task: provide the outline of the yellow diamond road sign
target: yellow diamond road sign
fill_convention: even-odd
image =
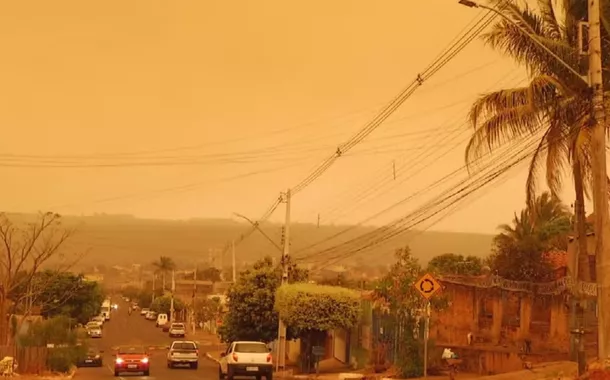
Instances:
[[[438,291],[441,289],[441,285],[431,274],[427,273],[418,280],[415,284],[416,288],[424,298],[429,299]]]

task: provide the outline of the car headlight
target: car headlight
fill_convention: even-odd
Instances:
[[[123,359],[121,358],[116,358],[116,363],[119,364],[123,363]]]

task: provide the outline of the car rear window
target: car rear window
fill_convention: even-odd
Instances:
[[[135,355],[144,354],[145,352],[144,347],[120,347],[118,351],[119,354]]]
[[[196,350],[197,348],[195,344],[193,343],[185,342],[181,342],[183,343],[174,343],[173,345],[173,349],[176,350]]]
[[[175,328],[184,328],[184,324],[179,323],[175,323],[170,327]]]
[[[248,353],[265,353],[269,352],[269,351],[266,345],[261,343],[237,343],[234,350],[235,352]]]

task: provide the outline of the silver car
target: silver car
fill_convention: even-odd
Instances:
[[[87,329],[87,333],[90,338],[101,338],[102,336],[102,329],[98,326],[92,326]]]
[[[182,323],[172,323],[169,330],[169,336],[172,337],[185,337],[186,333],[186,328],[184,324]]]

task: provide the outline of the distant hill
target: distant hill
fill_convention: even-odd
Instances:
[[[137,263],[148,264],[162,255],[172,257],[182,267],[212,261],[218,266],[227,266],[231,264],[230,248],[222,255],[225,245],[250,229],[251,225],[226,219],[197,219],[177,221],[141,219],[126,215],[98,215],[94,216],[63,216],[64,226],[77,229],[66,248],[76,251],[87,251],[86,265],[121,265]],[[434,256],[445,253],[456,253],[484,257],[489,254],[493,236],[484,234],[426,231],[411,231],[362,252],[355,252],[362,244],[346,245],[337,250],[320,254],[321,250],[374,231],[376,227],[360,226],[317,226],[310,224],[292,224],[291,229],[291,250],[295,259],[320,265],[354,263],[367,266],[383,266],[394,262],[393,252],[397,248],[409,245],[413,253],[424,264]],[[236,246],[236,260],[239,266],[252,262],[267,255],[280,258],[280,253],[260,232],[256,231]],[[265,223],[261,228],[275,241],[281,245],[281,224]],[[36,215],[12,214],[11,218],[17,220],[32,220]],[[298,252],[307,246],[325,239],[329,240],[304,252]],[[327,239],[348,228],[352,230],[332,239]],[[363,242],[372,241],[374,237]]]

